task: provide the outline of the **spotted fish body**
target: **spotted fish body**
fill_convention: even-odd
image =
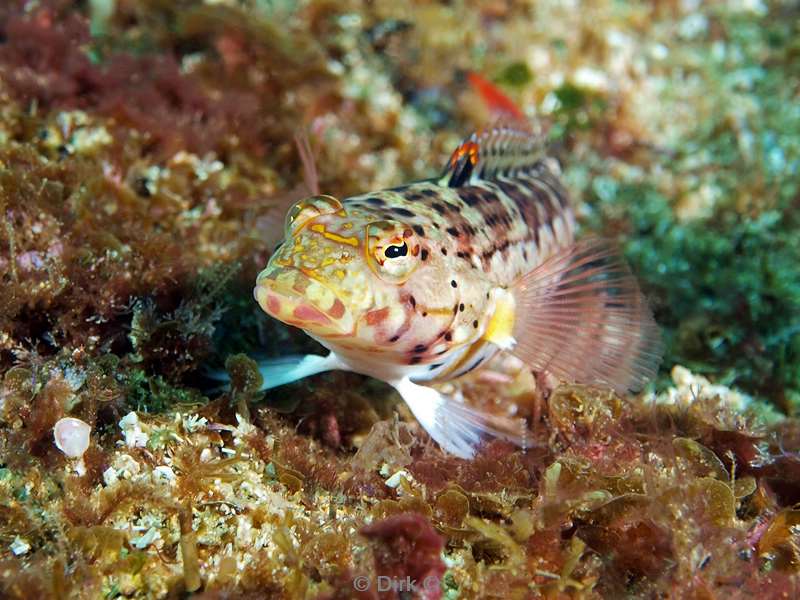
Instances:
[[[635,387],[652,372],[657,349],[652,342],[652,320],[632,280],[605,249],[574,245],[574,217],[554,161],[543,155],[537,138],[524,131],[500,128],[471,136],[456,149],[442,177],[340,200],[322,195],[299,202],[288,214],[284,241],[257,280],[254,297],[268,314],[303,329],[332,352],[328,357],[310,357],[288,377],[302,376],[330,368],[348,369],[385,380],[397,388],[421,423],[443,447],[461,456],[471,456],[481,435],[487,432],[520,441],[521,435],[509,433],[509,424],[498,424],[419,384],[456,378],[478,367],[501,350],[516,350],[531,366],[569,379],[571,368],[583,379],[596,378],[620,389]],[[595,359],[574,359],[571,345]],[[580,334],[580,320],[585,318],[589,333]]]
[[[374,218],[389,220],[399,219],[414,232],[415,241],[420,244],[420,261],[427,264],[429,274],[417,281],[411,278],[405,286],[396,288],[396,305],[404,308],[405,319],[401,327],[385,329],[385,336],[374,341],[393,346],[401,353],[400,362],[417,368],[406,370],[413,380],[438,380],[458,377],[486,362],[501,348],[484,336],[494,313],[498,295],[521,275],[532,270],[558,249],[569,246],[573,242],[574,219],[564,190],[543,160],[524,173],[457,188],[442,186],[437,180],[424,181],[382,192],[351,198],[344,201],[345,211],[364,210]]]

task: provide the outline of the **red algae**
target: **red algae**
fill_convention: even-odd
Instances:
[[[390,582],[394,587],[379,593],[377,597],[389,599],[401,598],[404,592],[414,591],[416,596],[424,600],[439,600],[442,595],[441,580],[446,568],[439,555],[444,545],[444,539],[437,534],[427,519],[418,513],[403,513],[373,523],[362,528],[359,533],[374,541],[373,548],[377,578],[376,585],[383,580]],[[402,590],[404,583],[408,585]]]

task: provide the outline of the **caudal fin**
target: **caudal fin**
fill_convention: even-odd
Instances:
[[[663,351],[659,330],[633,276],[624,260],[608,241],[589,239],[573,245],[551,257],[535,270],[521,278],[512,289],[516,304],[513,334],[516,344],[512,352],[534,369],[546,371],[565,381],[606,384],[620,392],[640,390],[656,373]]]

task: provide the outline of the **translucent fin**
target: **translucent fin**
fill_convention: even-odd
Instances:
[[[480,180],[493,179],[502,176],[510,177],[530,171],[541,165],[545,156],[542,136],[516,126],[499,125],[494,127],[474,133],[460,144],[452,155],[439,182],[441,186],[458,187],[473,184]]]
[[[290,383],[318,373],[330,370],[348,370],[346,366],[341,363],[335,353],[326,356],[310,355],[298,355],[286,356],[258,362],[259,369],[264,381],[259,391],[269,389]]]
[[[487,438],[498,438],[506,440],[526,449],[526,429],[524,420],[500,417],[474,410],[444,395],[432,388],[416,384],[405,378],[392,384],[399,392],[420,424],[443,449],[459,457],[468,459],[473,457],[480,443]]]
[[[496,119],[506,119],[525,124],[526,118],[522,111],[505,93],[500,90],[498,86],[474,72],[468,72],[467,79],[470,85],[480,96],[492,115]]]
[[[310,195],[316,196],[320,194],[319,185],[319,180],[314,153],[308,136],[305,131],[300,131],[294,134],[295,143],[303,166],[304,183]]]
[[[297,201],[310,196],[319,195],[319,183],[314,154],[308,135],[303,131],[298,131],[294,137],[296,147],[303,166],[303,182],[284,192],[269,198],[270,209],[257,220],[257,227],[261,239],[268,248],[272,249],[284,239],[284,225],[286,213]]]
[[[519,280],[511,290],[515,299],[515,319],[513,335],[517,343],[512,352],[534,369],[546,371],[563,380],[607,384],[618,392],[639,391],[656,373],[663,349],[659,331],[645,300],[624,260],[610,243],[597,239],[589,239],[576,244],[552,256],[539,267]]]

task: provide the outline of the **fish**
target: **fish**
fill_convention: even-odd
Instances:
[[[471,134],[456,147],[440,176],[342,199],[319,193],[296,202],[285,217],[284,239],[257,278],[253,297],[270,317],[301,329],[327,349],[329,354],[288,357],[261,364],[265,390],[328,370],[353,371],[385,381],[397,390],[419,423],[444,450],[462,458],[472,458],[487,438],[503,438],[525,448],[528,442],[525,420],[487,414],[437,390],[435,386],[481,368],[500,352],[510,352],[531,369],[563,381],[605,385],[622,394],[641,390],[657,371],[662,351],[659,329],[630,269],[613,243],[599,238],[575,239],[576,221],[556,160],[547,155],[540,135],[515,124],[498,124]]]

